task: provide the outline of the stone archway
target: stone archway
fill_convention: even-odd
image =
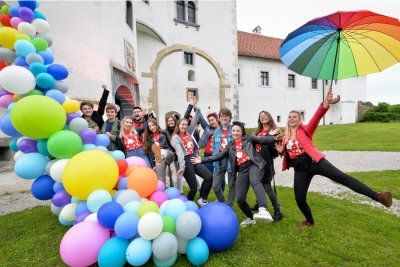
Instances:
[[[216,72],[218,76],[219,80],[219,91],[220,107],[226,106],[226,102],[230,102],[225,99],[225,92],[226,88],[230,88],[231,86],[227,80],[225,80],[224,73],[222,68],[209,54],[202,50],[198,48],[186,45],[176,44],[165,48],[161,50],[157,53],[156,58],[150,68],[150,72],[143,72],[141,77],[152,78],[152,87],[149,93],[149,100],[148,102],[152,104],[152,108],[156,113],[158,117],[159,115],[158,87],[158,69],[163,59],[169,55],[176,52],[186,51],[190,51],[203,58],[212,65]]]

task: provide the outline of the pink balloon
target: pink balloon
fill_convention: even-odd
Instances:
[[[165,189],[165,185],[163,181],[159,180],[158,179],[157,188],[156,186],[156,191],[163,191]]]
[[[13,28],[18,29],[18,25],[22,22],[24,21],[20,18],[18,17],[13,17],[12,19],[11,17],[10,24],[11,24]]]
[[[102,246],[110,237],[110,232],[104,228],[96,221],[84,221],[75,225],[67,231],[62,240],[60,246],[60,255],[65,264],[74,267],[89,266],[97,262],[97,256]]]
[[[147,167],[147,164],[145,160],[141,158],[136,156],[134,156],[126,158],[126,160],[128,164],[128,166],[134,166],[134,165],[136,166]]]
[[[0,106],[6,108],[8,107],[8,105],[14,102],[13,96],[9,94],[5,95],[4,95],[0,97]]]
[[[158,192],[153,193],[150,199],[150,200],[154,202],[160,207],[162,203],[168,200],[169,199],[167,194],[165,192],[161,191],[156,191]]]

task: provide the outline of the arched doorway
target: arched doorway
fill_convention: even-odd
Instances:
[[[130,90],[125,86],[121,86],[116,90],[115,97],[115,103],[120,106],[119,118],[121,119],[126,116],[131,116],[133,113],[133,109],[136,105],[136,101]]]

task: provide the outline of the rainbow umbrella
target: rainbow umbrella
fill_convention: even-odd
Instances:
[[[337,12],[330,15],[314,19],[289,34],[280,47],[280,58],[289,69],[299,74],[317,79],[330,80],[337,80],[364,75],[371,73],[379,72],[400,61],[400,23],[398,19],[393,18],[367,11],[351,11],[349,12]]]

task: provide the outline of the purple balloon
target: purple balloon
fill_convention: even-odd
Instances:
[[[89,128],[82,131],[81,130],[80,136],[84,144],[93,144],[96,140],[96,133],[93,129],[89,129]]]
[[[18,143],[18,146],[19,150],[25,153],[27,153],[38,152],[37,145],[37,141],[32,139],[27,138],[22,140]]]
[[[4,90],[2,91],[0,91],[0,97],[4,95],[10,94],[8,91]]]
[[[68,114],[67,115],[67,122],[65,123],[69,124],[72,119],[73,121],[73,119],[81,116],[77,113],[70,113]]]
[[[25,21],[31,23],[34,18],[34,14],[32,10],[30,8],[26,7],[20,7],[19,10],[19,17]]]
[[[55,193],[52,199],[53,204],[58,207],[62,207],[70,203],[71,203],[71,196],[64,190],[62,190]]]
[[[185,195],[181,194],[177,197],[176,198],[181,200],[185,202],[188,201],[187,197]]]
[[[77,224],[85,220],[85,218],[91,214],[91,212],[90,211],[86,211],[82,213],[77,216],[75,221],[74,224]]]

